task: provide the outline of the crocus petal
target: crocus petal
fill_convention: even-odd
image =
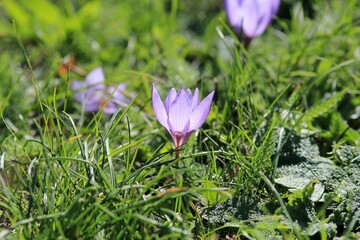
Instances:
[[[190,89],[187,89],[186,92],[186,94],[190,103],[192,103],[193,97],[193,95]]]
[[[186,93],[185,90],[181,89],[177,95],[176,98],[173,102],[169,108],[168,116],[168,120],[171,126],[171,128],[170,128],[172,132],[182,132],[186,131],[189,126],[189,119],[191,111],[191,103],[190,103]]]
[[[113,86],[109,86],[108,89],[108,93],[111,94],[115,97],[119,97],[121,98],[123,96],[122,91],[125,91],[126,90],[126,86],[128,85],[125,84],[118,84],[120,85]]]
[[[175,89],[173,87],[168,94],[165,101],[165,108],[167,113],[169,112],[169,108],[175,99],[177,95],[177,93]]]
[[[207,97],[203,99],[201,103],[195,108],[191,114],[190,119],[190,124],[188,132],[189,131],[194,131],[201,127],[201,126],[205,121],[209,114],[213,97],[214,95],[214,91],[212,91]]]
[[[105,76],[103,71],[101,67],[98,67],[92,71],[86,76],[85,81],[89,87],[102,88],[104,88],[103,82],[105,81]]]
[[[112,86],[108,88],[109,97],[110,96],[112,96],[112,101],[117,104],[121,106],[126,107],[132,100],[129,98],[123,95],[122,90],[123,92],[126,88],[126,84],[121,84],[116,87],[116,88]]]
[[[184,144],[185,144],[188,139],[190,136],[192,132],[187,132],[183,134],[175,133],[171,133],[171,136],[175,146],[175,148],[179,148],[180,147]]]
[[[94,102],[98,101],[100,93],[98,93],[102,91],[106,88],[104,84],[101,84],[104,79],[104,76],[101,68],[97,68],[89,73],[86,77],[85,81],[73,81],[72,84],[72,89],[78,92],[75,92],[74,96],[76,100],[77,101],[87,105],[90,100],[90,102],[91,107],[88,108],[90,109],[94,109],[92,101],[93,102]],[[93,85],[96,84],[98,85]],[[86,106],[85,109],[86,111]]]
[[[258,36],[262,34],[273,19],[273,15],[277,12],[279,5],[276,6],[275,4],[279,4],[281,2],[270,0],[272,1],[266,0],[258,0],[257,3],[258,14],[256,18],[254,19],[257,19],[257,25],[256,29],[252,32],[252,37]]]
[[[78,102],[82,103],[84,110],[88,112],[93,112],[103,108],[105,113],[112,114],[116,111],[119,106],[124,106],[128,105],[132,100],[128,97],[124,96],[123,92],[126,88],[126,84],[122,84],[115,86],[107,87],[104,83],[105,78],[103,70],[99,67],[90,72],[86,77],[84,81],[73,81],[72,88],[75,92],[75,98]],[[163,122],[166,124],[166,121]]]
[[[225,0],[224,3],[224,7],[227,14],[228,19],[232,27],[233,26],[235,30],[236,31],[240,31],[241,29],[243,19],[243,15],[244,11],[242,11],[241,6],[241,5],[243,1],[239,0]]]
[[[242,8],[247,11],[245,11],[243,20],[242,24],[242,28],[245,35],[251,38],[255,37],[256,36],[256,32],[259,22],[260,12],[259,10],[257,1],[251,0],[245,0],[244,2],[243,0]]]
[[[85,100],[86,102],[86,92],[78,92],[74,94],[75,100],[80,103],[84,102]]]
[[[274,16],[278,10],[280,5],[280,0],[224,0],[224,8],[227,14],[229,22],[236,32],[242,31],[247,38],[251,39],[263,33],[272,20]]]
[[[77,91],[74,95],[76,100],[76,101],[80,102],[84,101],[86,94],[86,88],[87,84],[85,82],[81,81],[73,81],[72,84],[72,90]]]
[[[191,108],[193,110],[199,105],[200,101],[199,95],[199,91],[197,87],[194,92],[194,95],[192,99]]]
[[[272,5],[271,10],[272,11],[272,15],[274,15],[278,12],[280,5],[280,0],[273,0],[271,1]]]
[[[152,104],[154,112],[157,118],[161,125],[163,125],[168,131],[169,129],[169,127],[167,123],[168,117],[163,103],[154,85],[152,87]]]
[[[72,82],[72,87],[71,85],[72,90],[81,90],[83,89],[84,91],[87,85],[84,81],[76,81],[76,80]]]
[[[99,110],[99,102],[86,102],[85,107],[84,105],[84,110],[87,112],[94,112],[98,110]]]
[[[108,114],[112,114],[115,113],[118,107],[119,106],[115,103],[111,101],[108,101],[104,107],[104,113]]]

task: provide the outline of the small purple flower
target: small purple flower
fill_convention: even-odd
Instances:
[[[250,42],[253,38],[258,36],[262,34],[270,23],[277,12],[279,8],[280,4],[280,0],[224,0],[224,6],[229,22],[236,32],[242,32],[244,35],[244,40]]]
[[[72,88],[75,92],[75,97],[76,101],[82,103],[86,112],[93,112],[103,108],[105,113],[110,114],[114,114],[119,106],[125,106],[131,102],[131,99],[123,95],[125,91],[126,85],[121,83],[120,85],[107,87],[104,83],[105,77],[102,68],[98,67],[92,71],[86,76],[85,81],[73,81]]]
[[[196,88],[193,96],[190,89],[185,90],[181,88],[178,93],[173,87],[168,94],[165,101],[165,106],[162,101],[154,85],[153,84],[152,93],[152,103],[155,114],[158,120],[169,132],[173,140],[175,147],[178,150],[187,141],[191,134],[193,132],[200,128],[205,121],[209,114],[214,91],[213,91],[200,102],[199,95],[199,90]]]

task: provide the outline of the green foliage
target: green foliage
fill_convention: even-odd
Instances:
[[[314,119],[324,115],[324,114],[328,113],[341,101],[344,96],[346,92],[347,91],[343,91],[337,93],[329,98],[321,102],[314,105],[308,110],[307,110],[303,116],[303,117],[302,121],[306,123],[311,123]]]
[[[19,32],[23,37],[38,39],[51,47],[62,44],[69,33],[85,30],[92,21],[98,17],[100,4],[98,1],[91,1],[84,4],[77,9],[70,5],[69,2],[65,1],[65,5],[63,9],[56,6],[56,3],[44,0],[36,0],[31,2],[25,1],[14,2],[12,1],[5,1],[3,5],[4,9],[7,14],[9,19],[14,22],[15,26],[17,26]],[[11,34],[10,30],[7,34]]]
[[[359,181],[359,168],[357,165],[359,152],[356,153],[355,148],[351,146],[343,146],[335,152],[337,157],[341,156],[341,161],[346,163],[346,167],[338,167],[331,161],[318,155],[319,151],[317,147],[309,144],[308,147],[301,146],[302,151],[296,151],[294,155],[289,155],[281,156],[279,162],[282,163],[278,170],[278,176],[275,180],[276,183],[287,188],[291,192],[288,196],[288,210],[293,219],[297,220],[300,226],[307,228],[308,234],[312,235],[321,232],[322,228],[326,228],[327,236],[329,237],[336,233],[335,229],[345,228],[353,218],[354,222],[352,228],[357,229],[360,225],[360,219],[356,214],[360,209],[358,196],[359,190],[357,184]],[[309,137],[299,137],[301,142],[309,142]],[[316,213],[316,205],[324,212]],[[302,145],[291,145],[296,149]],[[297,157],[300,160],[294,161],[290,160]],[[323,223],[319,225],[319,220]]]
[[[220,226],[222,225],[231,223],[232,219],[235,218],[238,220],[250,220],[255,221],[253,220],[262,216],[260,202],[256,199],[237,195],[232,198],[222,203],[220,203],[215,206],[205,209],[202,214],[204,218],[208,221],[210,225]]]
[[[298,189],[293,192],[287,196],[288,200],[287,205],[287,209],[292,219],[296,221],[301,227],[307,227],[308,223],[314,218],[315,214],[313,203],[310,199],[314,191],[314,187],[316,183],[316,179],[312,182],[311,182],[302,189]]]

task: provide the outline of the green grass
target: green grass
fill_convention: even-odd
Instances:
[[[278,17],[262,36],[255,39],[248,50],[244,49],[229,27],[220,1],[140,0],[104,1],[72,1],[28,0],[4,1],[0,3],[0,186],[0,239],[223,239],[234,234],[242,239],[357,239],[360,235],[360,119],[356,107],[360,106],[360,14],[356,11],[360,5],[356,0],[314,1],[304,9],[300,1],[283,1]],[[192,135],[177,159],[169,135],[156,119],[151,106],[151,86],[153,82],[163,98],[172,87],[199,88],[203,97],[215,89],[215,95],[210,115],[201,129]],[[77,66],[88,72],[98,66],[104,67],[107,84],[127,82],[129,91],[137,94],[132,103],[110,116],[102,112],[86,113],[73,97],[70,82],[84,78],[73,71],[60,75],[58,71],[62,58],[69,55],[75,58]]]

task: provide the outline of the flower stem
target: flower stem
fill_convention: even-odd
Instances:
[[[180,147],[176,147],[175,150],[175,158],[179,158],[181,150],[181,148]]]
[[[252,40],[252,38],[245,36],[243,38],[243,43],[246,50],[248,50],[249,47]]]

